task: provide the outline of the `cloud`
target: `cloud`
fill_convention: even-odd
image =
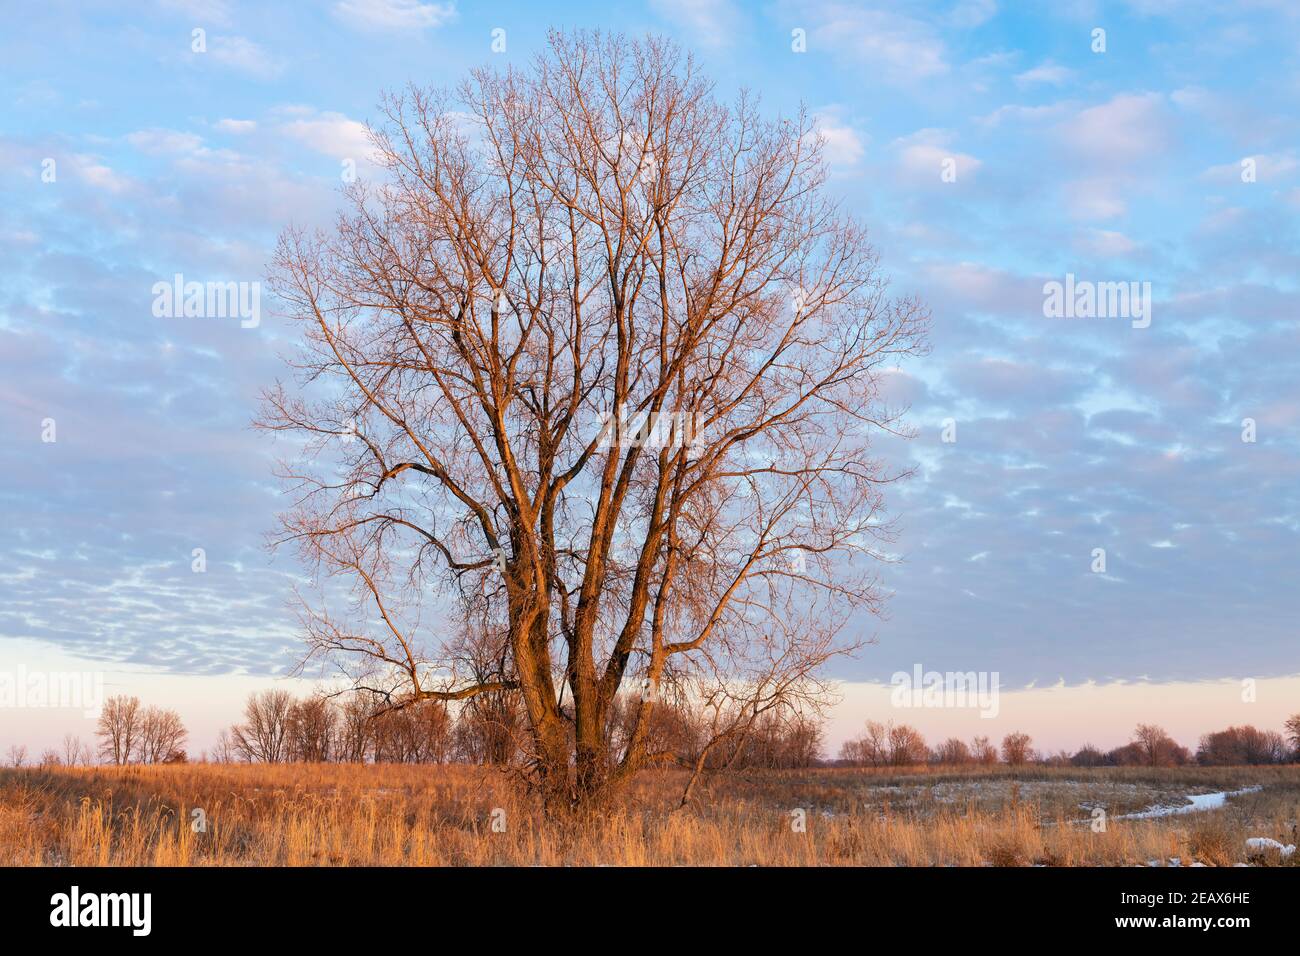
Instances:
[[[817,45],[836,52],[856,66],[878,75],[886,81],[898,85],[908,85],[946,75],[950,72],[945,44],[931,25],[891,10],[862,8],[844,4],[827,3],[814,8],[808,15],[810,20],[818,24],[812,34]]]
[[[1056,86],[1062,85],[1073,77],[1074,72],[1049,60],[1015,76],[1014,80],[1018,86],[1026,87],[1038,84],[1044,84]]]
[[[1242,177],[1246,160],[1253,160],[1256,181],[1262,183],[1275,182],[1289,178],[1300,166],[1295,149],[1281,152],[1244,157],[1234,162],[1213,166],[1206,170],[1202,175],[1203,179],[1225,185],[1243,183]]]
[[[940,184],[944,182],[942,175],[950,160],[954,165],[955,173],[959,182],[979,169],[982,165],[981,161],[970,155],[951,148],[952,132],[936,129],[924,129],[905,137],[895,140],[890,145],[897,155],[900,172],[904,179],[913,182]]]
[[[280,128],[283,133],[320,153],[339,159],[363,160],[373,152],[365,125],[338,112],[323,112],[284,122]]]
[[[218,121],[214,127],[222,132],[238,135],[242,135],[254,132],[257,128],[257,122],[253,120],[243,120],[227,118]]]
[[[822,141],[823,157],[832,168],[845,169],[857,166],[865,152],[865,143],[863,138],[853,126],[841,119],[839,110],[832,108],[816,113],[817,129]]]
[[[185,15],[195,21],[195,25],[227,25],[230,21],[230,8],[227,0],[158,0],[160,7],[167,11]]]
[[[1170,102],[1184,114],[1192,114],[1202,134],[1210,130],[1225,132],[1245,153],[1257,150],[1262,142],[1290,140],[1294,138],[1293,125],[1284,120],[1281,114],[1269,110],[1267,102],[1257,97],[1213,91],[1200,86],[1188,86],[1173,90],[1169,95]]]
[[[399,31],[437,28],[455,19],[457,15],[456,4],[452,2],[438,3],[422,3],[417,0],[340,0],[333,6],[333,12],[339,19],[363,30],[372,31]]]
[[[1013,124],[1031,124],[1060,119],[1070,111],[1068,102],[1035,106],[1026,106],[1018,104],[1006,104],[987,114],[976,119],[976,123],[986,128],[996,128],[1004,123]]]
[[[190,153],[202,148],[203,138],[195,134],[165,129],[152,128],[128,134],[126,138],[130,144],[145,153],[158,154]]]
[[[1171,145],[1172,139],[1164,97],[1161,93],[1118,94],[1104,104],[1084,109],[1057,127],[1061,143],[1071,155],[1096,167],[1115,168],[1155,162]]]
[[[713,47],[726,46],[743,28],[743,16],[732,0],[651,0],[650,6],[657,13],[677,26],[685,29],[695,40],[703,45]]]
[[[205,145],[203,138],[197,134],[176,130],[157,128],[150,128],[126,134],[125,141],[143,155],[172,160],[180,168],[188,167],[193,169],[196,165],[217,162],[237,163],[242,160],[238,153],[224,149],[214,150]]]
[[[70,164],[76,177],[95,188],[112,194],[125,193],[133,184],[129,178],[115,171],[94,156],[83,154],[73,154]]]
[[[1075,219],[1091,221],[1103,221],[1124,216],[1128,210],[1127,202],[1121,195],[1121,184],[1115,180],[1106,178],[1084,178],[1067,182],[1063,187],[1068,210]]]
[[[284,65],[273,57],[261,46],[245,37],[239,36],[214,35],[208,38],[208,56],[222,65],[259,79],[271,79],[283,73]]]
[[[1140,248],[1132,239],[1118,231],[1098,229],[1092,229],[1085,232],[1077,242],[1078,247],[1085,252],[1105,257],[1120,257],[1132,255]]]
[[[1088,373],[1045,368],[1040,365],[997,358],[982,358],[954,364],[949,371],[951,380],[964,394],[1003,406],[1016,408],[1028,405],[1058,405],[1075,399],[1082,395],[1091,384],[1091,377]]]
[[[981,3],[863,4],[817,0],[806,14],[790,5],[766,21],[773,58],[703,65],[726,86],[749,81],[775,108],[799,98],[820,107],[828,161],[863,175],[835,177],[827,192],[870,226],[890,294],[916,295],[931,314],[931,353],[882,371],[881,398],[911,408],[914,442],[878,434],[876,451],[890,468],[915,468],[917,479],[889,487],[904,562],[882,568],[890,620],[853,619],[851,628],[882,641],[849,668],[1001,669],[1009,687],[1094,676],[1268,674],[1292,660],[1300,595],[1288,580],[1300,542],[1300,410],[1294,371],[1300,356],[1300,177],[1291,32],[1254,7],[1258,47],[1213,50],[1217,31],[1173,20],[1142,23],[1147,59],[1089,57],[1087,21]],[[402,75],[443,86],[461,77],[465,49],[490,21],[451,24],[450,3],[328,3],[297,30],[259,33],[253,4],[153,5],[173,58],[144,55],[146,35],[72,30],[58,64],[15,63],[15,121],[0,140],[0,165],[15,172],[0,211],[0,552],[0,644],[13,637],[180,673],[274,672],[300,640],[284,602],[304,571],[290,552],[268,558],[259,546],[285,499],[271,476],[275,451],[247,427],[260,389],[286,373],[276,354],[293,353],[295,339],[265,299],[262,327],[150,316],[150,284],[180,271],[192,279],[264,280],[276,233],[288,223],[328,227],[338,208],[339,160],[370,153],[355,102],[371,103],[382,77],[338,86],[338,42]],[[1094,281],[1151,279],[1157,303],[1149,330],[1118,322],[1044,319],[1042,284],[1067,272]],[[751,28],[740,0],[699,7],[659,4],[692,44]],[[111,125],[88,103],[109,98],[101,78],[119,63],[150,97],[117,96]],[[39,8],[9,25],[19,44],[33,48],[67,12]],[[946,157],[979,188],[945,190],[939,176]],[[208,28],[211,63],[181,42],[193,26]],[[434,28],[447,59],[399,39]],[[808,55],[787,55],[789,27],[809,30]],[[1109,575],[1088,572],[1091,548],[1107,548]],[[1259,186],[1239,184],[1242,157],[1256,158]],[[231,81],[284,75],[292,61],[292,87]],[[58,443],[38,444],[44,417],[58,419]],[[208,573],[190,573],[191,548],[207,548]],[[57,183],[40,182],[42,158],[58,158]],[[1240,421],[1256,419],[1259,442],[1242,443]],[[952,417],[958,441],[944,445],[938,423]],[[311,106],[276,106],[314,90]],[[234,700],[223,677],[212,694]]]
[[[947,20],[954,27],[958,29],[971,29],[979,26],[992,19],[997,13],[997,0],[959,0],[948,13]]]

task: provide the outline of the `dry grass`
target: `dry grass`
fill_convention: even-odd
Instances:
[[[389,765],[174,766],[0,771],[0,864],[19,865],[821,865],[1138,865],[1174,857],[1223,867],[1248,860],[1245,838],[1259,835],[1294,844],[1300,808],[1300,767],[1151,770],[986,769],[877,771],[831,770],[751,773],[717,782],[687,811],[672,812],[684,778],[676,771],[651,772],[639,779],[625,804],[582,819],[550,820],[501,773],[465,766]],[[1156,804],[1180,804],[1185,793],[1235,789],[1260,784],[1262,791],[1233,798],[1224,809],[1151,820],[1111,820],[1105,832],[1094,833],[1088,823],[1091,806],[1104,806],[1111,816]],[[207,832],[195,834],[190,824],[195,807],[206,813]],[[504,810],[505,832],[492,831],[493,809]],[[1284,861],[1274,854],[1254,862],[1296,865],[1300,854]],[[795,832],[796,809],[806,818],[806,832]]]

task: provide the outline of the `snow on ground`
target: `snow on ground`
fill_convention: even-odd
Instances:
[[[1113,819],[1147,819],[1217,809],[1223,807],[1228,797],[1257,792],[1262,789],[1259,785],[1239,790],[1190,795],[1185,798],[1191,803],[1181,806],[1166,806],[1158,805],[1139,812],[1119,815]]]
[[[1279,851],[1283,858],[1287,858],[1294,854],[1296,845],[1285,845],[1273,839],[1256,837],[1247,839],[1246,844],[1248,849],[1260,852],[1274,850]]]

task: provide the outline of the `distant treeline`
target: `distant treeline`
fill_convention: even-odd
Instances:
[[[1075,752],[1039,753],[1026,732],[1009,733],[997,744],[981,735],[968,742],[953,737],[931,746],[914,726],[868,721],[864,733],[844,743],[836,760],[826,759],[822,722],[806,714],[773,711],[755,715],[726,747],[708,749],[718,735],[705,710],[662,700],[654,708],[651,749],[663,763],[734,769],[789,769],[828,765],[869,767],[992,764],[1097,767],[1107,766],[1256,765],[1300,762],[1300,713],[1285,721],[1283,733],[1244,725],[1204,734],[1193,753],[1156,725],[1139,724],[1129,743],[1106,752],[1088,743]],[[198,759],[218,763],[349,762],[510,764],[527,759],[525,716],[516,690],[485,693],[453,706],[433,699],[409,703],[375,692],[356,692],[343,697],[313,696],[301,699],[284,690],[266,690],[248,696],[242,721],[220,732],[215,748]],[[137,697],[119,696],[106,700],[99,719],[95,751],[70,734],[61,751],[47,750],[38,759],[42,765],[78,765],[99,761],[109,764],[186,762],[188,734],[178,713],[142,704]],[[627,698],[617,701],[607,729],[616,755],[632,731],[634,709]],[[21,767],[27,760],[26,748],[14,745],[8,751],[9,764]]]
[[[1285,721],[1285,734],[1244,725],[1202,735],[1195,753],[1175,741],[1163,728],[1148,723],[1137,726],[1129,743],[1105,752],[1088,743],[1075,752],[1038,753],[1029,734],[1017,732],[1006,735],[998,748],[985,736],[976,736],[970,744],[952,737],[931,748],[917,729],[904,724],[868,722],[865,733],[843,744],[837,764],[856,766],[888,766],[994,764],[1020,765],[1034,763],[1052,766],[1100,767],[1105,766],[1138,766],[1161,767],[1197,764],[1205,766],[1260,765],[1300,762],[1300,713]]]
[[[349,762],[510,764],[527,759],[528,727],[517,690],[485,692],[455,706],[432,700],[413,702],[395,700],[382,693],[358,692],[342,697],[316,696],[299,699],[283,689],[252,693],[246,702],[242,721],[220,732],[215,747],[198,758],[215,763]],[[718,728],[700,711],[662,701],[656,706],[649,731],[651,751],[663,761],[699,764],[709,768],[799,768],[818,764],[825,744],[820,722],[802,714],[769,712],[756,714],[723,746],[717,746]],[[189,737],[177,713],[143,706],[138,698],[122,696],[106,700],[97,729],[97,752],[70,735],[62,752],[45,751],[39,762],[46,765],[91,763],[95,752],[104,764],[185,762],[190,759],[183,747]],[[632,732],[635,719],[634,697],[616,700],[607,730],[618,754]],[[25,749],[11,748],[11,763],[22,765]],[[167,727],[165,739],[159,741],[156,727]]]

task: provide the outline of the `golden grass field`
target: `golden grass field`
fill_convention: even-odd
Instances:
[[[622,804],[582,818],[550,819],[500,771],[460,765],[195,765],[0,770],[0,864],[41,866],[368,865],[761,865],[996,865],[1121,866],[1179,859],[1182,865],[1298,865],[1300,857],[1248,851],[1247,837],[1267,837],[1294,845],[1300,810],[1300,767],[1140,769],[974,768],[894,770],[828,769],[742,773],[712,782],[690,808],[674,812],[685,775],[669,770],[645,773]],[[1143,820],[1117,820],[1112,817],[1157,805],[1185,805],[1184,795],[1251,787],[1263,789],[1231,798],[1221,809]],[[1110,816],[1104,832],[1092,832],[1090,809],[1102,805]],[[195,807],[206,815],[207,832],[195,833],[191,824]],[[493,810],[504,825],[504,833],[492,830]],[[807,828],[798,833],[795,810],[801,810]]]

